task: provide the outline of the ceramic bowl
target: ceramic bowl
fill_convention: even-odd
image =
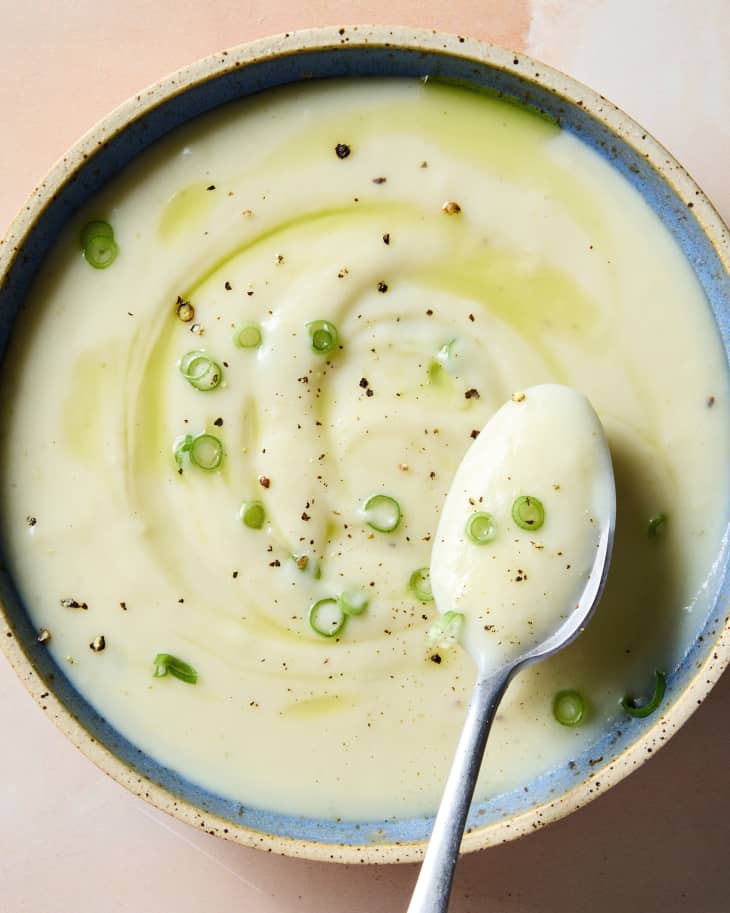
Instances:
[[[681,166],[636,123],[595,92],[532,59],[460,37],[399,28],[348,27],[292,33],[225,51],[188,67],[130,99],[81,139],[33,192],[0,247],[0,345],[4,350],[17,312],[41,260],[68,218],[137,154],[167,132],[228,101],[294,81],[321,77],[368,76],[422,77],[427,74],[474,82],[547,113],[606,159],[634,185],[681,245],[702,285],[728,354],[730,347],[730,244],[727,231],[709,202]],[[43,710],[76,745],[103,770],[135,794],[194,826],[245,844],[291,855],[349,862],[399,862],[420,858],[432,824],[432,817],[361,822],[303,819],[249,808],[196,786],[148,757],[113,729],[74,689],[47,652],[37,645],[35,632],[5,570],[0,575],[0,641],[11,663]],[[662,712],[610,732],[569,770],[567,766],[543,776],[523,789],[473,805],[462,849],[471,850],[502,842],[534,830],[580,807],[612,786],[652,754],[692,713],[713,685],[730,658],[730,641],[727,611],[729,582],[726,563],[724,581],[702,632],[670,679]]]

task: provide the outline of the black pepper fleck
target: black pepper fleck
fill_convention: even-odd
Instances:
[[[223,419],[222,417],[218,417],[213,423],[216,427],[222,427],[224,423]]]
[[[335,152],[338,158],[343,159],[347,158],[351,154],[351,150],[350,146],[344,143],[338,143],[335,147]]]
[[[382,293],[386,293],[388,290],[388,284],[383,281],[379,281],[377,287],[379,292]]]

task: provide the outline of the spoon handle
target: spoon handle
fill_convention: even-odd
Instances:
[[[497,709],[513,671],[503,669],[498,674],[489,676],[480,673],[473,692],[426,853],[407,913],[446,913],[456,864],[468,812],[479,772],[488,735]]]

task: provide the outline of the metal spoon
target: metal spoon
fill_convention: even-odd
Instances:
[[[477,655],[478,675],[424,860],[407,913],[446,913],[455,869],[466,820],[491,726],[501,700],[511,679],[522,669],[552,655],[574,640],[584,628],[595,608],[603,591],[611,556],[615,523],[615,492],[612,468],[605,439],[601,436],[605,449],[604,479],[609,495],[597,519],[599,526],[599,539],[592,567],[574,611],[540,643],[496,669]],[[463,460],[485,458],[479,450],[479,441],[487,439],[483,431]],[[562,446],[571,446],[567,440]]]

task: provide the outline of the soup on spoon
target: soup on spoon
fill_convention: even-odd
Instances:
[[[586,397],[571,388],[547,383],[516,394],[489,421],[458,467],[442,512],[432,554],[431,577],[432,590],[441,616],[431,635],[445,645],[458,637],[481,671],[497,670],[569,627],[594,564],[601,537],[603,519],[614,511],[615,494],[610,456],[601,423]]]
[[[440,647],[449,647],[460,637],[478,666],[477,680],[419,877],[408,913],[445,913],[466,819],[491,724],[509,682],[517,671],[562,649],[581,632],[600,598],[610,561],[615,523],[615,487],[610,454],[600,421],[586,397],[568,387],[549,384],[518,393],[491,418],[461,462],[450,488],[438,527],[431,568],[432,588],[441,616],[431,633]]]

